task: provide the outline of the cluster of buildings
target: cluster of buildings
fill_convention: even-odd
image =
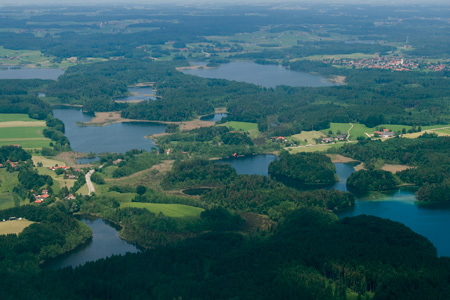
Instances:
[[[51,195],[48,194],[48,190],[44,190],[46,189],[42,190],[41,194],[39,195],[33,194],[33,195],[35,199],[35,203],[41,203]]]
[[[345,141],[347,138],[347,134],[345,133],[338,135],[334,137],[328,137],[326,136],[322,137],[321,142],[324,143],[330,143],[336,141]]]
[[[0,168],[6,167],[9,164],[12,168],[16,168],[18,164],[18,162],[13,162],[9,160],[8,161],[7,159],[6,164],[4,164],[0,163]]]
[[[327,59],[322,61],[328,64],[345,66],[359,68],[380,69],[396,71],[407,71],[419,69],[423,69],[435,71],[450,70],[450,66],[443,64],[427,62],[424,62],[423,59],[410,59],[391,57],[371,57],[373,58],[351,59]]]
[[[384,129],[381,131],[374,131],[374,136],[378,136],[382,138],[390,138],[395,136],[394,132],[389,130],[390,129]]]

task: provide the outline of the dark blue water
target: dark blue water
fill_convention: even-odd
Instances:
[[[150,151],[155,145],[151,139],[145,139],[146,135],[161,133],[165,131],[166,125],[156,123],[142,122],[117,123],[101,127],[90,126],[84,127],[77,126],[77,122],[86,122],[91,120],[91,116],[83,114],[81,110],[71,109],[55,109],[53,112],[55,117],[62,120],[65,125],[65,134],[68,138],[71,144],[72,149],[78,152],[82,152],[87,153],[92,152],[97,153],[110,152],[123,153],[132,149],[136,149]]]
[[[200,118],[200,120],[205,121],[215,122],[219,121],[223,118],[228,116],[228,114],[226,113],[216,113],[211,115],[205,116]]]
[[[60,69],[55,69],[33,68],[18,68],[14,66],[3,66],[0,70],[0,79],[46,79],[55,80],[65,72]],[[4,70],[3,68],[8,68]]]
[[[233,63],[222,64],[218,68],[208,69],[189,69],[181,71],[184,73],[198,76],[206,78],[214,78],[231,80],[250,83],[266,87],[275,87],[279,85],[294,86],[321,87],[337,85],[327,80],[324,76],[310,74],[305,72],[292,71],[281,66],[273,65],[263,65],[250,62],[231,62]]]
[[[48,261],[43,266],[44,269],[57,269],[70,266],[74,267],[82,265],[87,262],[96,260],[114,255],[123,255],[127,253],[135,253],[140,251],[135,245],[133,245],[119,238],[118,232],[114,225],[102,219],[81,218],[81,220],[91,228],[93,233],[92,238],[88,243],[70,252]]]
[[[223,159],[215,161],[218,163],[227,163],[231,165],[235,169],[238,174],[245,175],[261,175],[268,176],[268,165],[273,161],[277,159],[277,156],[269,154],[263,154],[259,155],[249,156],[234,158]]]
[[[339,218],[350,217],[365,214],[385,218],[402,223],[410,228],[417,233],[422,235],[429,239],[437,249],[438,255],[443,256],[450,256],[450,204],[446,203],[418,203],[414,193],[417,189],[409,187],[404,187],[394,192],[388,193],[371,193],[366,197],[357,199],[354,207],[338,213]],[[354,170],[352,165],[348,164],[337,163],[336,166],[337,173],[341,181],[334,186],[339,190],[346,191],[345,183],[347,178]]]

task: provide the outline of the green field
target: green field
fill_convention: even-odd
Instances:
[[[17,140],[23,139],[40,138],[44,138],[42,132],[45,127],[7,127],[5,128],[0,128],[0,140],[5,139],[19,139]]]
[[[0,168],[0,182],[1,180],[0,189],[0,209],[5,209],[14,207],[14,202],[12,192],[13,188],[17,185],[18,185],[17,172],[12,173],[6,172],[6,168],[2,168],[1,170]]]
[[[291,141],[294,140],[296,140],[300,142],[300,146],[301,145],[313,144],[312,145],[316,144],[314,140],[314,139],[321,138],[323,135],[323,133],[319,131],[302,131],[300,134],[296,134],[286,138]],[[306,143],[305,141],[306,139]]]
[[[10,122],[14,121],[31,122],[35,122],[38,120],[32,119],[27,115],[25,114],[0,114],[0,122]]]
[[[222,124],[236,131],[243,131],[248,132],[256,130],[258,130],[257,125],[256,123],[242,122],[233,121]]]
[[[0,114],[0,146],[11,145],[17,144],[24,148],[38,148],[49,147],[51,140],[43,136],[43,131],[45,128],[45,121],[40,121],[29,118],[27,114]]]
[[[0,222],[0,235],[13,234],[17,234],[21,232],[27,227],[36,222],[34,222],[26,220],[16,220],[12,221]]]
[[[162,213],[169,217],[198,217],[204,209],[196,207],[186,205],[178,204],[169,204],[149,203],[145,203],[130,202],[126,203],[122,203],[121,208],[125,207],[144,208],[156,214]]]
[[[289,153],[293,154],[303,152],[322,152],[326,151],[331,148],[339,148],[346,144],[345,142],[341,142],[334,144],[334,143],[318,145],[314,145],[309,147],[298,147],[286,148],[289,152]]]

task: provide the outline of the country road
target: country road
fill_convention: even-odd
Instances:
[[[92,169],[93,170],[91,170],[85,175],[86,183],[88,187],[89,191],[88,195],[92,195],[90,194],[95,193],[95,187],[94,187],[92,182],[91,179],[91,175],[96,171]]]

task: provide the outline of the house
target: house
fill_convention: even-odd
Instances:
[[[327,143],[329,143],[333,142],[333,138],[325,137],[323,139],[322,137],[322,142]]]
[[[65,196],[65,199],[70,200],[75,200],[76,198],[73,194],[69,194],[66,198]]]
[[[54,171],[58,169],[60,169],[67,170],[71,168],[70,166],[53,166],[48,168],[53,171]]]
[[[347,134],[340,134],[342,135],[338,135],[334,138],[339,141],[343,141],[346,140],[347,136]]]
[[[115,165],[116,165],[123,161],[123,159],[119,159],[121,158],[118,159],[113,161],[112,163]]]

